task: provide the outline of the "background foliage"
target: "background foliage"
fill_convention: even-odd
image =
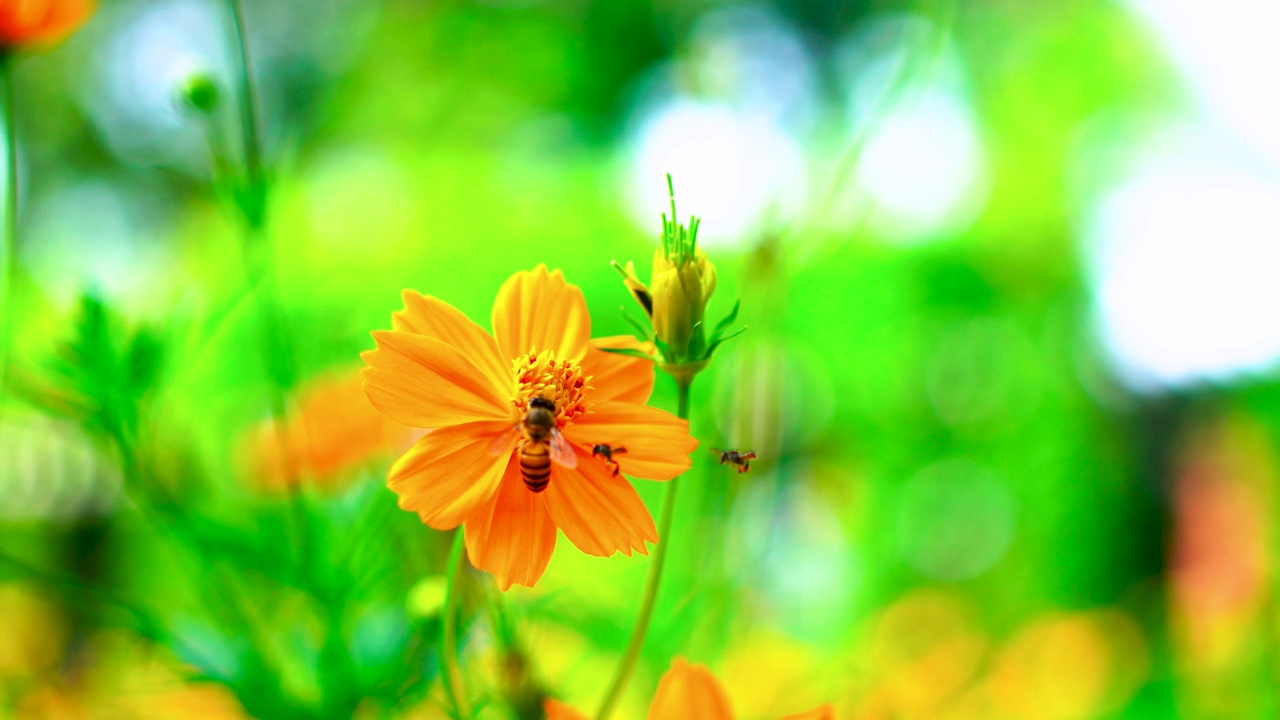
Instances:
[[[410,287],[448,300],[484,326],[497,287],[513,272],[545,261],[585,290],[597,336],[628,332],[629,299],[609,261],[649,263],[671,171],[682,211],[704,216],[700,238],[720,269],[714,317],[740,299],[748,330],[695,383],[692,428],[705,447],[755,449],[762,460],[740,477],[700,449],[683,491],[665,587],[625,713],[638,717],[673,654],[711,666],[745,719],[772,718],[830,700],[842,718],[1021,718],[1274,717],[1279,659],[1274,589],[1277,392],[1267,276],[1277,222],[1275,133],[1249,123],[1260,86],[1235,89],[1229,69],[1183,51],[1217,27],[1200,16],[1178,27],[1150,3],[721,1],[617,0],[276,0],[245,3],[263,117],[270,198],[264,231],[245,240],[227,173],[241,156],[232,29],[223,3],[201,0],[105,0],[92,20],[64,45],[16,64],[21,205],[8,390],[0,414],[0,717],[440,717],[436,651],[447,536],[427,529],[382,486],[388,464],[412,438],[371,411],[357,387],[358,357]],[[646,558],[586,558],[563,543],[542,583],[497,600],[479,574],[467,586],[462,644],[467,679],[489,717],[531,717],[546,693],[594,709],[629,634]],[[195,72],[217,81],[222,102],[208,119],[182,105],[179,90]],[[1268,67],[1247,30],[1234,53],[1258,73]],[[653,404],[672,409],[675,388],[662,376]],[[652,510],[661,488],[637,482]]]

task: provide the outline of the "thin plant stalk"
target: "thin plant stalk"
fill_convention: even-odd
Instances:
[[[448,560],[446,572],[446,592],[442,620],[440,656],[443,668],[442,685],[455,717],[461,720],[467,720],[471,717],[459,668],[457,653],[457,622],[459,599],[459,584],[465,569],[464,557],[465,553],[464,532],[460,527],[456,532]]]
[[[244,131],[243,139],[246,163],[246,174],[251,185],[266,184],[258,123],[258,111],[255,86],[251,70],[251,64],[247,42],[247,29],[241,0],[228,0],[234,23],[240,67],[238,92],[240,96],[239,108],[242,127]]]
[[[670,532],[672,527],[680,478],[676,477],[668,483],[664,497],[658,528],[659,541],[655,547],[642,598],[640,610],[627,648],[616,671],[608,692],[596,716],[596,720],[606,720],[616,708],[622,697],[642,651],[654,610],[667,555],[671,542]],[[678,391],[678,417],[688,420],[691,379],[677,379]]]
[[[281,307],[267,225],[267,214],[270,186],[264,158],[258,97],[255,85],[242,0],[226,0],[234,24],[234,37],[238,58],[237,88],[240,131],[244,164],[242,177],[232,176],[232,189],[235,205],[242,218],[244,260],[249,288],[258,293],[263,320],[259,325],[261,350],[268,379],[273,435],[285,463],[291,456],[283,425],[288,416],[288,394],[296,384],[296,368],[293,350]],[[354,675],[354,668],[341,634],[343,603],[332,595],[332,588],[321,585],[313,575],[314,542],[301,482],[301,477],[287,484],[296,537],[300,578],[324,608],[329,627],[323,644],[322,705],[334,716],[347,715],[358,700],[342,692],[339,674]]]
[[[241,0],[228,0],[234,23],[239,59],[238,87],[241,131],[245,166],[244,181],[235,187],[235,203],[243,218],[245,255],[247,270],[251,283],[262,288],[265,297],[264,308],[267,322],[263,349],[267,354],[267,368],[273,384],[272,405],[278,418],[283,418],[286,408],[284,394],[295,383],[293,359],[275,293],[273,265],[266,230],[266,213],[268,186],[263,159],[257,97],[253,79]]]
[[[269,398],[273,417],[273,433],[285,459],[291,457],[281,424],[287,416],[286,392],[295,384],[293,355],[277,297],[274,272],[266,230],[266,213],[268,185],[263,157],[258,103],[247,39],[246,23],[241,0],[227,0],[233,23],[239,62],[238,83],[240,132],[244,155],[244,180],[234,187],[235,203],[242,216],[244,232],[243,250],[249,284],[260,291],[265,325],[261,327],[261,347],[270,382]],[[304,572],[308,572],[311,544],[304,499],[298,483],[290,482],[288,486],[297,528],[299,549]]]
[[[10,387],[10,362],[14,314],[13,302],[17,260],[17,248],[16,229],[18,186],[15,97],[13,78],[13,56],[2,56],[0,62],[0,100],[4,106],[0,111],[4,125],[3,136],[5,162],[4,166],[3,237],[3,247],[0,257],[0,401],[4,398]]]

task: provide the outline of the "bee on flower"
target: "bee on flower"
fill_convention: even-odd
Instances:
[[[365,391],[373,406],[392,420],[429,431],[390,470],[388,483],[404,509],[417,512],[425,524],[444,531],[463,525],[467,554],[474,567],[491,572],[502,590],[513,584],[532,586],[544,573],[560,530],[580,551],[597,556],[647,551],[646,543],[659,542],[652,518],[636,491],[595,448],[601,444],[627,446],[625,474],[650,480],[667,481],[688,470],[697,441],[690,436],[687,421],[646,405],[654,383],[653,361],[607,351],[603,348],[639,347],[638,343],[617,338],[590,340],[590,319],[582,292],[559,273],[541,266],[512,276],[499,291],[492,314],[492,336],[445,301],[408,290],[403,293],[405,309],[393,315],[392,330],[373,333],[377,348],[363,354]]]

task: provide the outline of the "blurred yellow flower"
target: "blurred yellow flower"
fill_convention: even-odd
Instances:
[[[227,687],[209,682],[189,681],[190,672],[151,645],[124,633],[104,632],[86,637],[66,665],[76,671],[50,678],[29,688],[16,703],[16,717],[25,720],[112,720],[123,718],[145,718],[149,720],[180,720],[188,718],[207,720],[241,720],[248,717]]]
[[[56,42],[75,30],[92,14],[95,4],[92,0],[0,0],[0,45],[6,51],[22,45]]]
[[[648,720],[734,720],[735,716],[730,702],[722,685],[706,667],[689,663],[678,657],[661,679],[649,709]],[[548,720],[588,720],[586,715],[558,701],[548,699],[544,706]],[[829,705],[823,705],[808,711],[786,716],[780,720],[834,720],[834,709]]]
[[[0,679],[25,677],[36,674],[54,664],[61,658],[67,630],[55,604],[25,583],[9,582],[0,585],[0,617],[4,618],[3,629],[0,633]]]
[[[1095,610],[1082,612],[1054,612],[1033,620],[1012,638],[994,659],[987,682],[989,697],[1002,716],[1030,720],[1081,720],[1109,715],[1125,706],[1148,673],[1148,653],[1141,629],[1130,616],[1120,610]]]
[[[925,587],[910,591],[886,608],[873,620],[862,660],[864,667],[859,674],[871,684],[871,691],[862,701],[856,717],[934,717],[967,687],[978,674],[986,648],[986,639],[975,621],[976,612],[966,597],[954,591]]]
[[[534,585],[549,563],[559,528],[581,551],[598,556],[647,551],[645,543],[659,541],[653,521],[638,494],[606,458],[592,453],[597,444],[627,447],[621,469],[629,475],[667,481],[687,470],[696,441],[688,434],[688,422],[646,405],[653,386],[652,362],[599,349],[619,344],[616,338],[590,343],[590,318],[581,291],[542,265],[533,271],[516,273],[500,290],[493,310],[491,336],[450,304],[405,290],[405,309],[393,316],[393,330],[373,333],[378,349],[365,353],[365,389],[372,404],[391,419],[413,427],[432,429],[389,470],[389,487],[399,495],[400,507],[416,512],[429,527],[444,530],[464,525],[467,554],[475,567],[491,572],[503,590],[513,584]]]

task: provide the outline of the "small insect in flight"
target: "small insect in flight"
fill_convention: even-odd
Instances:
[[[612,467],[613,471],[613,476],[617,476],[620,471],[620,465],[614,458],[614,454],[620,454],[628,452],[625,447],[614,447],[608,444],[595,444],[592,451],[593,456],[603,457]]]
[[[747,472],[750,468],[750,461],[756,459],[757,455],[754,451],[740,452],[736,450],[721,450],[712,448],[712,452],[720,454],[720,465],[731,464],[736,466],[739,474]]]
[[[530,491],[539,493],[545,490],[550,480],[552,460],[567,468],[576,467],[577,457],[572,447],[558,430],[556,423],[554,402],[537,395],[528,402],[528,409],[517,427],[524,436],[519,445],[519,463],[522,480]]]

